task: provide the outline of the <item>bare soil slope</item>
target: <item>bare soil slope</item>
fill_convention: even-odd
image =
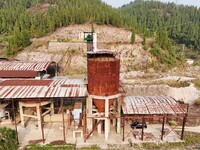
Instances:
[[[81,73],[86,73],[86,44],[83,39],[83,32],[91,31],[91,24],[85,24],[83,25],[73,25],[63,28],[59,29],[52,34],[41,38],[32,39],[32,44],[24,50],[24,51],[17,55],[16,59],[27,61],[54,61],[58,63],[60,67],[61,75],[69,75]],[[136,35],[136,40],[135,44],[130,44],[131,32],[125,29],[102,25],[94,25],[95,31],[98,36],[98,42],[97,44],[99,49],[110,49],[118,51],[120,55],[122,68],[122,72],[133,69],[135,65],[143,66],[147,65],[152,59],[150,54],[147,49],[146,52],[143,48],[142,41],[143,40],[140,36]]]

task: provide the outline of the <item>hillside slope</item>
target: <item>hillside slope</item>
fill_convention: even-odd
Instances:
[[[73,25],[63,28],[58,29],[57,31],[50,35],[40,38],[36,38],[32,40],[32,44],[28,47],[22,52],[17,55],[16,58],[17,59],[25,61],[54,61],[59,64],[62,75],[66,75],[82,73],[86,73],[86,44],[83,40],[83,31],[91,31],[91,24],[85,24],[83,25]],[[140,36],[136,35],[136,39],[135,44],[130,44],[131,32],[122,28],[118,28],[110,26],[102,25],[98,25],[94,24],[95,31],[98,36],[98,49],[111,49],[116,50],[120,54],[119,56],[121,60],[122,71],[132,70],[135,66],[146,66],[151,62],[152,56],[147,50],[145,51],[142,44],[143,39]]]
[[[6,1],[0,0],[0,44],[2,43],[1,36],[3,36],[3,41],[8,41],[7,48],[7,55],[14,55],[30,44],[30,39],[36,37],[41,37],[49,33],[53,33],[56,29],[67,26],[73,24],[81,24],[89,22],[95,22],[99,24],[113,25],[118,27],[127,25],[127,21],[123,15],[117,10],[99,0],[52,0],[8,0]]]

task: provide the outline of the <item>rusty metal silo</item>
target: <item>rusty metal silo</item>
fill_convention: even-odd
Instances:
[[[96,52],[98,53],[93,53],[89,55],[88,56],[88,90],[90,95],[103,96],[108,96],[115,95],[119,93],[119,79],[120,65],[120,61],[118,58],[117,59],[113,53],[105,52],[99,52],[101,53]],[[93,99],[93,102],[96,107],[97,107],[99,113],[100,112],[104,112],[105,110],[105,101],[103,100],[97,99]],[[116,99],[110,99],[109,102],[109,106],[111,106],[115,100]]]

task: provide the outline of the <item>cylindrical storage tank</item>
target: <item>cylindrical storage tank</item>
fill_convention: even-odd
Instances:
[[[104,56],[102,57],[97,57],[89,58],[88,61],[88,90],[90,95],[104,96],[108,96],[115,95],[119,93],[119,80],[120,64],[120,60],[114,57],[108,57]],[[98,110],[98,112],[104,112],[105,108],[105,100],[95,99],[93,99],[93,101]],[[113,103],[115,99],[110,99],[109,101],[109,105],[110,107]]]

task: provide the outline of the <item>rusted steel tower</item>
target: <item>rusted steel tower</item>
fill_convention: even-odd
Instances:
[[[120,59],[117,58],[117,53],[110,50],[97,50],[97,48],[91,50],[92,42],[97,40],[88,38],[89,40],[87,41],[88,49],[87,56],[88,62],[87,60],[88,66],[88,90],[89,94],[87,102],[87,124],[88,130],[94,131],[94,127],[98,127],[98,133],[104,131],[105,139],[108,139],[110,128],[111,120],[114,126],[117,127],[117,132],[120,133],[120,129],[121,99],[121,95],[119,91],[119,83],[120,63]],[[92,34],[95,34],[90,32],[91,36],[86,36],[88,37],[97,38]],[[104,123],[104,130],[102,128]]]

